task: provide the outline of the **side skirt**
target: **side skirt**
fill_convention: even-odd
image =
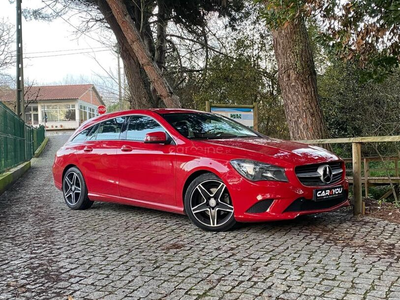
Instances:
[[[152,209],[170,212],[185,215],[183,207],[174,206],[146,201],[144,200],[139,200],[112,195],[108,195],[92,193],[88,193],[90,200],[95,201],[108,202],[128,205],[147,208]]]

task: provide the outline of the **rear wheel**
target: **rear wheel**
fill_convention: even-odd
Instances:
[[[185,194],[184,204],[185,206],[185,210],[191,221],[197,226],[205,230],[212,231],[225,231],[231,229],[236,223],[234,216],[234,208],[227,188],[220,178],[215,175],[210,173],[206,173],[201,175],[191,182]]]
[[[79,210],[86,209],[91,207],[93,203],[88,197],[87,194],[88,194],[87,189],[82,173],[75,167],[71,167],[65,174],[63,180],[63,193],[64,199],[68,207],[75,210]]]

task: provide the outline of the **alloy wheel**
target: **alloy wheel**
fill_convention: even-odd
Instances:
[[[65,176],[64,181],[65,200],[72,206],[76,205],[80,198],[82,190],[82,184],[80,179],[77,173],[73,172],[70,172]]]
[[[209,181],[204,181],[198,184],[193,191],[190,200],[190,208],[193,215],[198,222],[208,227],[217,227],[222,226],[232,219],[234,210],[228,191],[225,184],[219,181],[213,180],[207,180]]]

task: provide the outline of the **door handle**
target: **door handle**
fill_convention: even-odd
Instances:
[[[89,152],[93,151],[93,148],[87,146],[82,150],[85,152]]]
[[[121,151],[125,152],[129,152],[133,150],[133,148],[129,146],[125,145],[124,144],[121,148]]]

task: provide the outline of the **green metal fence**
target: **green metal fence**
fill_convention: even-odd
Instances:
[[[34,128],[33,132],[32,130],[33,153],[37,150],[44,140],[45,138],[45,127],[41,125],[37,128]]]
[[[16,114],[2,103],[0,101],[0,173],[21,163],[29,160],[33,157],[34,153],[44,140],[45,136],[45,130],[44,126],[39,126],[38,128],[34,128],[25,124]]]

